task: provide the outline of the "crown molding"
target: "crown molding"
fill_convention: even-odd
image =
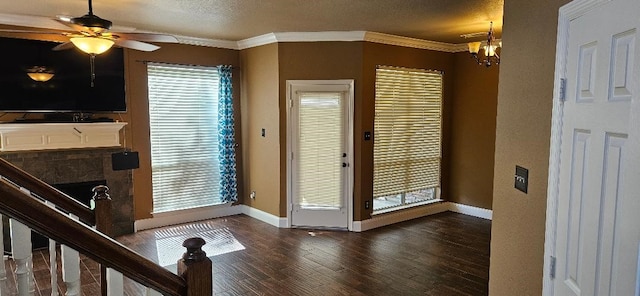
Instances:
[[[278,42],[312,42],[335,41],[343,41],[347,42],[356,41],[364,41],[364,37],[367,32],[363,31],[325,31],[323,32],[283,32],[275,33]]]
[[[178,43],[182,44],[199,46],[221,48],[239,50],[238,42],[234,41],[214,39],[203,38],[191,37],[188,36],[172,35],[178,39]]]
[[[449,52],[453,53],[458,51],[457,45],[448,43],[438,42],[406,37],[374,32],[366,32],[365,37],[363,41],[391,45],[414,48],[432,50],[436,51]]]
[[[238,41],[237,48],[241,50],[279,42],[314,42],[341,41],[345,42],[362,41],[398,46],[438,51],[454,53],[467,51],[467,43],[455,44],[431,41],[380,33],[364,31],[328,31],[324,32],[284,32],[270,33]]]
[[[275,33],[268,33],[266,34],[257,36],[241,40],[236,42],[237,43],[237,47],[241,50],[260,46],[275,43],[279,42],[278,41],[276,37]]]

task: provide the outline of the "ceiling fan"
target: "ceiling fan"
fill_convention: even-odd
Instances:
[[[21,34],[29,34],[62,35],[66,41],[53,48],[53,50],[63,50],[75,47],[91,55],[101,54],[109,49],[114,45],[121,47],[142,51],[154,51],[161,47],[147,42],[170,43],[177,43],[178,41],[176,37],[169,35],[162,34],[130,32],[126,33],[122,32],[111,32],[112,22],[99,17],[93,13],[92,0],[88,0],[88,13],[82,16],[78,17],[57,16],[55,20],[73,30],[75,32],[49,32],[29,30],[4,29],[0,29],[0,33]]]
[[[54,20],[72,29],[76,32],[67,32],[63,31],[53,32],[34,30],[6,29],[0,29],[0,33],[21,34],[26,36],[33,35],[47,35],[59,41],[62,36],[62,43],[52,48],[55,51],[70,49],[76,47],[82,51],[88,53],[90,57],[90,84],[93,88],[95,79],[95,56],[105,52],[115,45],[120,47],[143,51],[154,51],[161,47],[147,42],[170,43],[177,43],[178,41],[176,37],[169,35],[161,34],[128,32],[130,33],[111,32],[112,22],[101,18],[93,14],[92,0],[88,0],[88,13],[79,17],[73,17],[59,16]]]

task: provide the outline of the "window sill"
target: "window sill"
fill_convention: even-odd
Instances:
[[[153,213],[153,218],[138,220],[134,221],[134,231],[138,231],[146,229],[191,222],[210,219],[219,217],[240,214],[240,207],[234,207],[232,203],[224,203],[196,208],[173,211],[157,213]]]
[[[230,203],[222,203],[203,206],[191,208],[176,210],[165,211],[157,212],[152,212],[153,217],[161,217],[177,215],[188,215],[197,212],[205,210],[210,210],[222,207],[228,207],[232,205],[231,201]]]
[[[444,201],[441,199],[431,199],[433,200],[424,201],[395,207],[382,209],[381,210],[373,211],[371,215],[373,216],[383,214],[394,212],[407,209],[430,204],[438,203]]]

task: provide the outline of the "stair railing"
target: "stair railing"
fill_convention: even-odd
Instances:
[[[187,239],[182,245],[187,248],[186,254],[178,262],[178,276],[134,252],[109,237],[111,222],[111,205],[107,186],[94,187],[95,214],[90,208],[14,166],[5,160],[0,159],[0,173],[3,177],[0,181],[0,213],[9,216],[12,239],[12,256],[16,265],[15,271],[18,295],[33,295],[34,289],[32,266],[30,233],[32,229],[50,238],[49,252],[50,256],[52,295],[57,295],[56,248],[56,242],[61,243],[62,273],[67,295],[81,295],[80,284],[79,252],[101,264],[102,295],[123,295],[123,275],[150,288],[147,295],[187,295],[191,296],[212,295],[211,262],[201,248],[205,242],[200,238]],[[4,295],[7,287],[7,274],[4,264],[0,264],[0,295]],[[85,224],[96,225],[96,230]],[[4,247],[0,236],[0,248]]]

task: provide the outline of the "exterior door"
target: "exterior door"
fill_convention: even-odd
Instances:
[[[289,182],[291,225],[297,227],[346,228],[349,226],[351,186],[351,134],[350,113],[352,86],[344,83],[332,84],[310,81],[289,81],[289,135],[290,175]]]
[[[639,295],[636,290],[638,274],[638,257],[640,237],[640,104],[638,94],[640,90],[640,44],[636,44],[640,33],[640,0],[613,0],[596,6],[580,16],[569,21],[566,66],[566,98],[563,109],[560,155],[555,254],[556,258],[556,270],[553,285],[554,295]]]

